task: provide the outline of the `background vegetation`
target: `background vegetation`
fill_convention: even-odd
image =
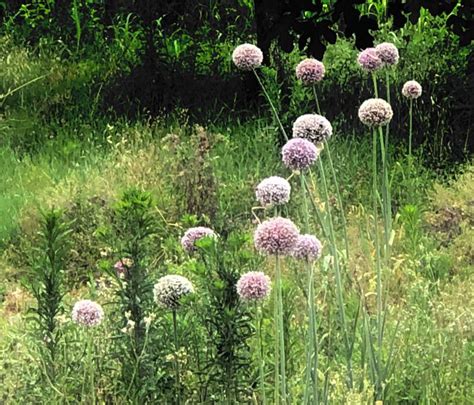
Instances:
[[[0,292],[0,403],[84,402],[85,344],[88,337],[70,322],[70,307],[80,297],[89,297],[102,303],[108,318],[97,332],[95,398],[98,403],[174,403],[173,356],[177,350],[182,371],[182,393],[189,403],[218,403],[224,401],[242,403],[257,401],[253,314],[232,295],[238,274],[251,270],[274,271],[252,249],[254,187],[264,177],[284,173],[280,162],[281,137],[253,76],[237,72],[229,57],[237,43],[258,43],[267,52],[262,77],[288,130],[296,117],[314,109],[312,95],[294,79],[294,67],[306,53],[318,54],[326,66],[326,77],[318,89],[322,110],[336,130],[330,144],[347,220],[351,251],[347,279],[357,280],[372,310],[375,287],[373,251],[367,229],[371,217],[370,136],[357,120],[358,105],[371,94],[371,81],[356,65],[357,48],[373,40],[394,42],[400,50],[401,62],[391,74],[391,102],[394,110],[389,151],[394,215],[394,265],[386,279],[389,287],[387,336],[393,336],[393,369],[383,390],[386,403],[474,403],[473,177],[472,148],[474,49],[469,39],[469,2],[449,2],[448,10],[410,1],[402,14],[399,2],[383,1],[357,2],[323,1],[318,9],[295,10],[283,1],[277,10],[263,1],[188,2],[73,0],[0,1],[3,23],[0,39]],[[141,234],[140,262],[147,280],[142,280],[143,318],[152,315],[158,320],[134,340],[120,329],[129,323],[111,270],[133,235]],[[322,360],[322,377],[330,403],[371,403],[374,397],[362,356],[356,358],[358,387],[347,389],[344,359],[336,341],[328,341]],[[172,340],[172,316],[152,305],[150,284],[168,272],[188,275],[202,295],[182,314],[179,349],[173,351],[166,343]],[[304,365],[305,299],[297,266],[287,265],[284,289],[288,369],[298,377]],[[184,254],[178,240],[190,225],[210,225],[223,237],[222,258],[210,257],[207,265]],[[324,315],[320,335],[338,328],[330,253],[327,248],[316,273],[318,306]],[[415,161],[409,164],[406,155],[408,103],[399,95],[402,84],[412,78],[423,85],[423,96],[416,102],[414,117]],[[62,269],[60,284],[54,292],[56,313],[47,315],[37,288],[54,268]],[[266,305],[263,329],[267,363],[271,365],[273,338],[270,306]],[[56,262],[47,259],[48,230],[57,225],[61,236]],[[295,21],[313,29],[330,19],[330,31],[312,39],[296,29]],[[356,319],[360,304],[351,284],[346,283],[348,316]],[[357,11],[356,19],[364,29],[356,33],[348,29],[347,8]],[[261,38],[267,20],[278,21],[275,37]],[[150,219],[150,232],[136,229],[126,234],[141,218]],[[295,196],[288,214],[298,219],[302,201]],[[290,389],[296,399],[303,389],[296,379]],[[330,193],[337,214],[335,185],[330,183]],[[336,222],[337,239],[342,240],[342,225]],[[53,321],[56,334],[44,334]],[[315,204],[322,204],[323,196],[317,193]],[[136,374],[143,380],[126,380]]]

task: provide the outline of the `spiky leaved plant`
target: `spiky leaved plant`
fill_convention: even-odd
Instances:
[[[31,310],[32,318],[35,322],[35,331],[38,338],[39,348],[46,377],[54,387],[57,367],[59,363],[58,357],[60,352],[59,347],[61,339],[61,333],[58,323],[57,317],[64,312],[63,301],[64,292],[63,283],[63,277],[70,246],[69,236],[71,232],[70,223],[65,222],[61,210],[51,209],[41,213],[41,219],[37,245],[34,249],[30,261],[30,274],[26,284],[29,288],[35,300],[35,305]]]
[[[240,300],[236,286],[242,272],[255,268],[255,257],[247,253],[244,248],[249,239],[245,235],[232,234],[226,238],[222,235],[218,238],[206,237],[196,242],[198,253],[202,261],[201,265],[197,267],[197,272],[201,279],[201,306],[199,314],[205,327],[206,334],[205,343],[210,353],[207,357],[207,367],[214,383],[210,389],[227,403],[239,403],[249,400],[251,384],[251,359],[248,341],[252,334],[252,327],[251,310]]]
[[[125,397],[131,400],[137,400],[146,397],[144,379],[146,375],[145,353],[147,344],[148,332],[147,324],[145,319],[153,304],[153,284],[146,267],[153,235],[157,232],[157,224],[152,213],[154,202],[151,194],[134,189],[123,192],[122,198],[115,204],[111,228],[108,237],[113,249],[122,260],[122,272],[111,271],[118,284],[117,297],[119,311],[120,333],[116,348],[122,365],[122,381]]]

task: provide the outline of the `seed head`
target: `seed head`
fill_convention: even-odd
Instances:
[[[263,53],[257,46],[250,44],[245,43],[236,47],[233,52],[232,59],[237,68],[244,71],[250,71],[257,68],[261,66],[263,59]]]
[[[297,65],[296,70],[296,75],[299,80],[306,86],[310,86],[315,84],[323,79],[325,72],[325,68],[323,63],[313,58],[309,58],[302,61]]]
[[[257,199],[263,207],[269,207],[286,204],[290,198],[291,187],[288,181],[281,177],[277,176],[273,176],[263,180],[257,185],[256,190],[256,197]]]
[[[254,241],[256,249],[262,254],[271,255],[290,255],[299,235],[299,230],[291,220],[281,217],[277,217],[265,221],[258,225],[254,235]]]
[[[373,98],[364,101],[360,107],[358,112],[359,118],[363,124],[372,127],[376,127],[386,125],[390,122],[393,116],[393,111],[390,105],[385,100],[378,98]]]
[[[293,125],[293,138],[303,138],[309,140],[315,144],[320,143],[328,139],[332,134],[332,126],[330,122],[324,117],[318,114],[306,114],[301,116],[296,119]]]
[[[73,321],[78,324],[87,327],[93,327],[98,325],[101,323],[104,316],[104,312],[100,304],[90,300],[80,300],[74,304],[71,316]]]
[[[257,301],[265,299],[270,293],[271,289],[271,282],[269,277],[262,272],[247,272],[241,276],[237,283],[237,292],[241,299],[248,301]]]
[[[157,283],[154,286],[154,294],[155,302],[163,307],[174,310],[178,309],[180,306],[180,300],[185,296],[194,292],[193,284],[185,277],[177,275],[168,275],[159,279]]]

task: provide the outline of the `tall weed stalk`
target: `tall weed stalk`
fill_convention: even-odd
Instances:
[[[62,336],[58,321],[58,316],[64,313],[63,299],[65,292],[63,282],[65,268],[68,261],[71,229],[70,223],[64,221],[63,214],[60,210],[52,209],[41,213],[40,229],[38,233],[38,244],[34,249],[30,264],[31,268],[30,276],[27,284],[35,300],[36,306],[31,310],[32,318],[35,322],[38,341],[47,379],[54,385],[57,373],[57,368],[61,361],[60,343]]]
[[[145,352],[147,348],[148,332],[146,317],[153,303],[153,283],[147,269],[147,262],[152,237],[157,233],[157,223],[152,213],[154,202],[149,193],[132,189],[125,192],[115,206],[111,232],[113,248],[120,258],[128,258],[128,263],[121,274],[112,273],[118,283],[117,297],[120,310],[119,314],[120,330],[126,332],[121,334],[122,343],[117,347],[122,365],[122,381],[125,391],[125,396],[131,400],[136,401],[146,396],[144,382],[147,377],[147,368]]]

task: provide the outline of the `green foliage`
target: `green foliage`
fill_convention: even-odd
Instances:
[[[178,17],[180,29],[169,31],[165,20],[155,21],[156,70],[158,93],[141,69],[148,51],[149,32],[139,14],[119,12],[105,22],[101,1],[43,1],[25,3],[6,22],[0,42],[0,239],[2,245],[0,287],[0,403],[75,403],[85,400],[84,389],[91,389],[98,403],[174,403],[177,390],[189,403],[257,402],[258,361],[253,308],[239,301],[234,285],[241,274],[252,269],[271,273],[270,266],[252,250],[254,187],[264,176],[289,175],[280,162],[277,125],[244,93],[253,76],[242,76],[234,96],[236,74],[229,55],[237,42],[254,42],[252,22],[238,15],[239,7],[252,17],[253,2],[212,3],[198,27],[184,13]],[[460,48],[455,36],[446,28],[446,15],[434,18],[423,12],[419,23],[391,33],[384,1],[372,1],[360,7],[385,22],[375,40],[396,42],[402,56],[399,65],[389,74],[395,115],[388,150],[394,219],[392,267],[384,269],[385,342],[379,363],[374,345],[376,304],[371,197],[371,138],[358,126],[357,107],[373,85],[356,65],[354,41],[340,39],[325,52],[326,77],[317,87],[323,111],[335,125],[330,147],[347,222],[350,247],[349,258],[343,252],[344,233],[336,186],[329,175],[327,200],[320,172],[311,178],[314,203],[325,219],[333,212],[336,251],[313,217],[311,228],[324,242],[323,258],[315,268],[318,334],[320,341],[318,380],[323,403],[372,403],[377,372],[386,403],[473,403],[473,344],[472,168],[452,165],[449,171],[434,171],[423,163],[446,164],[443,136],[467,146],[469,127],[454,117],[457,80],[464,82],[469,48]],[[305,278],[297,262],[289,259],[283,266],[284,332],[290,398],[296,403],[304,393],[306,321]],[[263,79],[289,133],[295,116],[316,111],[312,93],[295,81],[293,68],[303,56],[296,52],[283,56],[272,46],[271,65],[261,69]],[[152,284],[165,273],[189,276],[196,290],[177,313],[177,344],[173,344],[173,314],[153,303]],[[402,83],[411,77],[421,81],[426,95],[415,104],[415,138],[422,146],[410,161],[405,157],[406,103],[398,94]],[[150,118],[146,104],[139,104],[137,120],[121,117],[107,108],[136,102],[138,78],[172,106],[172,114]],[[87,295],[102,303],[107,317],[99,330],[83,331],[71,323],[68,312],[72,302]],[[345,310],[351,335],[354,387],[348,389],[343,327],[338,317],[334,251],[341,262]],[[270,300],[262,304],[266,393],[272,392],[275,334]],[[185,228],[202,224],[215,228],[220,239],[201,240],[197,254],[187,257],[178,242]],[[200,127],[195,112],[176,108],[184,104],[176,83],[213,103]],[[300,188],[292,176],[292,202],[283,215],[300,219]],[[236,99],[224,106],[210,77],[223,82],[225,93]],[[204,79],[200,95],[189,90],[185,77]],[[59,207],[38,218],[36,206]],[[119,259],[127,263],[125,272],[116,272],[113,266]],[[114,99],[113,86],[120,86],[125,102]],[[92,366],[96,377],[92,388],[88,376]],[[20,278],[24,278],[26,290],[17,287]],[[174,381],[177,361],[180,385]],[[34,334],[24,332],[33,324]],[[364,330],[363,310],[368,324]]]
[[[111,270],[113,277],[117,279],[119,286],[117,291],[118,307],[118,323],[128,331],[123,334],[121,339],[117,339],[115,350],[120,359],[122,369],[121,374],[122,389],[125,393],[125,397],[137,401],[147,396],[144,382],[150,363],[146,364],[143,354],[146,349],[148,329],[145,318],[152,302],[152,282],[147,268],[150,248],[150,239],[157,231],[157,225],[152,213],[154,203],[151,194],[133,189],[124,192],[121,199],[117,202],[114,208],[115,213],[112,222],[110,233],[103,232],[109,238],[109,245],[122,263],[125,269],[122,273],[118,273],[116,269]]]
[[[203,264],[198,264],[195,271],[199,277],[199,285],[204,294],[201,304],[201,309],[198,315],[202,321],[205,329],[204,341],[209,350],[207,362],[204,366],[211,381],[215,381],[212,385],[212,393],[224,393],[225,400],[231,403],[245,401],[251,394],[250,367],[251,363],[249,349],[247,341],[253,333],[249,308],[240,300],[235,287],[240,275],[257,267],[258,263],[253,255],[246,252],[245,248],[249,241],[247,236],[233,233],[224,240],[214,241],[211,237],[198,242],[199,251]]]
[[[31,275],[26,284],[30,289],[37,305],[32,309],[33,318],[36,322],[36,328],[38,341],[45,366],[47,377],[54,382],[55,379],[61,335],[56,318],[63,313],[63,298],[65,291],[63,284],[63,277],[70,247],[69,239],[71,231],[70,224],[64,223],[63,214],[59,211],[53,209],[42,214],[39,235],[39,243],[31,260]]]

